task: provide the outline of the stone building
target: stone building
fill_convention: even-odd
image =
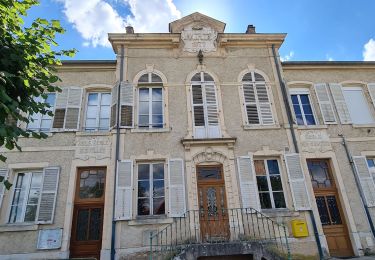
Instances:
[[[260,258],[263,254],[327,256],[358,256],[375,251],[372,220],[375,216],[375,187],[373,177],[375,171],[375,62],[280,62],[278,51],[286,35],[257,33],[252,25],[243,33],[224,33],[225,23],[197,12],[169,24],[169,33],[135,33],[131,27],[126,27],[126,33],[108,34],[117,59],[113,61],[67,61],[57,70],[61,80],[62,93],[49,93],[47,101],[51,106],[55,117],[32,115],[33,122],[24,127],[49,133],[47,140],[19,139],[24,152],[1,150],[8,158],[6,164],[1,164],[0,174],[14,184],[9,191],[0,186],[0,259],[28,259],[82,257],[119,258],[170,257],[177,253],[185,257],[225,254],[253,254]],[[207,245],[207,250],[201,250],[200,245]]]

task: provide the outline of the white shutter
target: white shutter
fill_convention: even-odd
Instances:
[[[110,127],[113,128],[115,127],[117,122],[116,123],[117,117],[116,118],[117,112],[117,105],[118,97],[117,99],[118,93],[118,83],[116,83],[114,87],[111,90],[111,97],[112,101],[111,104],[111,116]]]
[[[69,89],[69,93],[67,102],[67,106],[65,118],[65,124],[64,126],[65,130],[78,130],[79,126],[80,114],[82,99],[82,97],[83,89],[78,87],[70,87]]]
[[[168,165],[168,175],[169,197],[169,217],[179,217],[186,212],[185,188],[184,175],[184,163],[182,159],[170,159]]]
[[[295,210],[307,210],[311,209],[310,199],[308,191],[306,186],[305,177],[301,166],[300,155],[296,153],[290,154],[285,154],[285,159],[288,176],[294,204]]]
[[[253,208],[260,211],[260,206],[258,190],[252,156],[242,156],[237,158],[237,167],[239,178],[241,194],[242,204],[242,208]]]
[[[115,213],[115,220],[128,220],[132,219],[132,205],[133,183],[133,160],[124,160],[118,162],[118,165],[116,177],[116,183],[117,185],[116,190]]]
[[[368,207],[374,207],[375,205],[375,186],[373,178],[368,168],[367,161],[365,156],[353,156],[353,160],[356,168],[356,173],[359,179],[362,189],[363,193],[365,197],[366,203]]]
[[[336,119],[332,104],[327,87],[325,83],[317,83],[319,84],[315,84],[315,89],[319,104],[320,108],[323,118],[325,124],[331,124],[336,123]]]
[[[194,138],[205,138],[206,136],[206,129],[204,102],[203,89],[202,85],[198,84],[194,84],[191,88],[192,111],[193,119],[194,134]]]
[[[134,98],[134,88],[132,84],[130,83],[125,82],[121,82],[120,85],[121,89],[120,98],[120,120],[121,124],[120,124],[122,127],[129,128],[133,127],[134,115],[133,117],[134,109],[134,104],[133,106]]]
[[[367,85],[368,89],[368,90],[370,94],[372,102],[375,108],[375,83],[370,83]]]
[[[260,119],[258,113],[257,104],[255,96],[255,88],[253,84],[244,84],[243,86],[244,102],[244,106],[246,113],[247,117],[246,118],[246,124],[258,124],[260,123]]]
[[[218,106],[216,89],[215,85],[207,84],[208,85],[204,85],[205,93],[206,115],[206,124],[207,137],[210,138],[219,138],[220,136],[220,130],[218,114]]]
[[[333,98],[336,108],[338,114],[340,119],[341,124],[350,124],[351,122],[350,112],[349,112],[343,93],[341,85],[336,83],[331,83],[329,84]]]
[[[54,115],[53,126],[51,126],[55,129],[63,129],[65,124],[65,120],[67,104],[69,92],[69,88],[65,87],[63,87],[61,92],[58,92],[56,97],[56,101]]]
[[[42,185],[37,214],[37,223],[44,224],[53,223],[57,194],[59,178],[60,171],[60,167],[49,167],[45,168],[44,167]]]
[[[1,208],[3,199],[5,191],[6,188],[4,184],[5,180],[7,180],[8,176],[9,170],[5,168],[0,168],[0,177],[4,178],[3,179],[0,183],[0,210]]]
[[[274,124],[274,120],[273,118],[271,105],[266,85],[263,83],[257,83],[256,86],[257,97],[259,108],[259,113],[261,122],[259,122],[263,125],[272,125]]]

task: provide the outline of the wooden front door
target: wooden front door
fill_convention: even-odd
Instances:
[[[217,166],[198,166],[197,169],[199,212],[200,229],[203,242],[217,241],[224,240],[228,240],[230,235],[228,214],[224,178],[221,164]]]
[[[70,258],[85,258],[89,257],[100,259],[100,253],[102,241],[102,233],[104,209],[105,168],[86,168],[82,169],[79,169],[78,173],[76,189],[76,193],[74,207],[72,228],[70,244]]]
[[[354,255],[345,220],[334,179],[332,177],[329,160],[321,159],[317,160],[307,160],[307,162],[314,191],[316,201],[324,234],[325,234],[331,256],[338,257],[346,257]]]

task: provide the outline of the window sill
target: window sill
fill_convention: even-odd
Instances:
[[[270,130],[279,129],[281,128],[280,125],[276,124],[274,125],[243,125],[244,130],[261,130],[268,129]]]
[[[19,223],[15,224],[8,224],[0,225],[0,232],[11,232],[28,231],[33,231],[38,230],[38,225],[34,223]]]
[[[173,218],[170,218],[164,215],[160,216],[148,216],[136,217],[138,218],[134,220],[130,220],[128,223],[129,226],[145,225],[164,224],[168,224],[173,223]]]
[[[84,131],[76,132],[76,135],[79,136],[107,136],[111,134],[110,130],[106,131]]]
[[[352,125],[354,129],[355,128],[373,128],[375,127],[375,123],[371,123],[373,124],[354,124]]]
[[[134,128],[136,129],[131,129],[130,132],[133,133],[158,133],[169,132],[172,130],[169,128],[145,128],[147,129],[139,128]]]
[[[261,212],[269,217],[297,217],[300,215],[298,211],[292,211],[288,209],[262,209]]]
[[[322,129],[326,129],[329,127],[326,125],[297,125],[297,129],[300,130],[309,130],[313,129],[317,130]],[[295,124],[294,127],[295,129]]]

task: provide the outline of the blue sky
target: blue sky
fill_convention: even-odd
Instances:
[[[226,32],[244,32],[248,24],[254,24],[258,33],[288,33],[287,37],[279,52],[284,60],[298,61],[305,60],[360,60],[375,60],[375,21],[374,17],[375,1],[371,0],[269,0],[181,0],[41,0],[41,4],[31,9],[26,19],[26,24],[38,17],[50,19],[59,19],[67,32],[63,35],[59,36],[57,40],[62,49],[76,48],[79,52],[73,59],[114,59],[113,51],[107,41],[107,32],[123,32],[125,26],[130,24],[134,26],[135,32],[167,32],[169,22],[196,11],[200,12],[226,23]]]

